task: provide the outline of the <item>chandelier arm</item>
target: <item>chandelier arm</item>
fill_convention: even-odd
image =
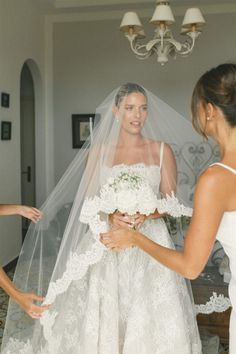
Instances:
[[[190,43],[186,41],[186,42],[182,44],[181,49],[180,51],[176,50],[178,54],[182,55],[186,55],[191,53],[192,52],[195,45],[196,40],[197,39],[189,37],[191,38],[191,42]]]
[[[131,38],[128,36],[127,35],[128,41],[129,39],[131,49],[136,55],[142,59],[146,59],[147,58],[152,54],[151,51],[147,51],[146,49],[146,45],[144,43],[143,45],[139,44],[136,40],[136,38]],[[140,51],[140,50],[144,50],[145,48],[145,52]]]
[[[175,52],[181,55],[186,55],[191,53],[195,45],[196,39],[195,37],[191,37],[191,35],[189,35],[190,39],[191,39],[191,43],[186,41],[185,43],[181,43],[173,39],[174,38],[165,39],[165,42],[169,42],[170,43],[172,47],[174,47]]]

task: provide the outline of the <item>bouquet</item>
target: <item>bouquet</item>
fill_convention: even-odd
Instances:
[[[99,195],[92,198],[86,198],[81,211],[80,217],[80,221],[89,225],[92,232],[95,238],[99,240],[99,234],[108,231],[108,224],[100,218],[101,213],[111,214],[117,211],[131,215],[138,213],[148,215],[157,210],[161,215],[166,213],[174,217],[179,217],[183,215],[191,216],[193,209],[183,206],[175,196],[173,192],[165,198],[158,198],[147,180],[140,174],[131,170],[127,171],[122,171],[114,177],[110,177],[100,190]]]
[[[108,183],[103,186],[100,191],[100,196],[102,204],[102,211],[109,213],[113,213],[114,211],[118,211],[122,213],[126,213],[130,215],[133,215],[138,212],[142,214],[148,215],[154,212],[156,208],[157,202],[157,198],[148,182],[140,175],[131,171],[127,172],[121,172],[115,177],[108,179]]]
[[[99,195],[92,198],[86,198],[81,211],[80,217],[80,221],[89,225],[93,233],[97,236],[102,232],[108,231],[106,223],[101,220],[100,213],[111,214],[117,211],[131,215],[135,214],[138,212],[142,214],[148,215],[152,213],[156,210],[158,200],[148,181],[142,176],[136,172],[130,171],[124,172],[124,171],[115,176],[108,179],[106,184],[103,185],[100,190]]]

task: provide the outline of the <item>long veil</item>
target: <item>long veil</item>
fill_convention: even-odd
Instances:
[[[57,337],[53,335],[53,328],[59,313],[63,313],[63,309],[68,299],[66,295],[73,282],[84,278],[89,273],[90,267],[100,262],[107,250],[99,241],[99,233],[108,229],[107,217],[103,210],[99,215],[99,195],[101,187],[106,181],[105,171],[113,166],[117,147],[119,143],[120,124],[119,117],[114,116],[115,98],[119,89],[115,89],[96,110],[92,141],[88,138],[41,209],[43,213],[43,219],[35,225],[31,224],[24,242],[19,258],[14,278],[15,285],[23,291],[33,292],[47,297],[45,302],[51,304],[50,310],[45,313],[41,320],[34,320],[27,316],[14,302],[10,301],[2,347],[3,353],[31,353],[51,353],[50,348],[44,351],[44,346],[51,341],[54,349],[59,342]],[[190,122],[149,91],[145,89],[148,105],[148,116],[142,131],[142,136],[150,141],[159,142],[163,141],[171,146],[173,150],[187,142],[199,143],[201,139],[194,131]],[[188,195],[193,186],[183,183],[181,175],[174,192],[158,196],[158,204],[162,212],[166,212],[176,217],[191,214]],[[130,163],[150,165],[158,164],[160,157],[159,151],[154,152],[147,148],[144,156],[137,152],[127,151],[121,163]],[[169,169],[164,150],[161,175],[165,175],[165,184],[173,186],[174,178]],[[65,322],[60,326],[67,326]],[[177,172],[179,170],[177,159]]]

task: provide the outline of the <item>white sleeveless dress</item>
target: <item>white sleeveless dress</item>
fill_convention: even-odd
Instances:
[[[230,354],[236,354],[236,210],[229,212],[225,212],[221,221],[217,234],[217,239],[222,245],[230,261],[231,279],[229,285],[229,295],[232,306],[232,309],[230,321]],[[228,170],[236,175],[236,171],[230,167],[224,164],[220,163],[216,163],[212,165],[218,165]]]
[[[6,353],[69,354],[201,354],[201,344],[197,326],[194,306],[185,279],[158,262],[137,247],[133,247],[119,252],[106,251],[99,262],[91,266],[82,279],[74,281],[63,295],[63,308],[59,311],[52,329],[52,336],[47,343],[35,332],[33,340],[28,343],[28,352],[22,343],[9,343],[9,349]],[[160,175],[160,166],[154,165],[148,166],[142,163],[131,165],[120,164],[104,170],[102,178],[104,182],[110,177],[114,177],[122,172],[136,172],[146,178],[157,194],[159,193]],[[147,236],[165,247],[175,248],[163,219],[147,220],[140,230]],[[87,247],[93,242],[92,235],[86,234]],[[14,346],[15,351],[11,350]]]

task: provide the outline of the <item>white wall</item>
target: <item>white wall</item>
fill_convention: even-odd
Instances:
[[[0,140],[0,203],[21,203],[20,178],[20,93],[20,74],[22,66],[25,60],[31,58],[36,64],[43,77],[44,67],[44,22],[43,11],[36,6],[34,0],[0,0],[0,49],[0,92],[6,91],[10,94],[10,108],[6,108],[0,107],[0,120],[12,121],[12,138],[9,142]],[[18,254],[21,246],[21,221],[20,217],[0,217],[0,264],[4,265],[15,258]]]
[[[167,65],[163,67],[156,63],[155,57],[142,61],[138,60],[129,49],[128,42],[118,30],[120,20],[54,23],[54,48],[53,52],[54,82],[55,175],[58,180],[77,151],[72,149],[71,134],[71,113],[89,113],[94,112],[95,108],[106,96],[111,90],[128,81],[138,82],[158,95],[165,101],[187,117],[190,118],[190,98],[194,84],[199,76],[207,69],[222,62],[236,59],[236,48],[234,44],[236,33],[236,13],[219,15],[205,15],[207,23],[192,55],[186,58],[177,58],[174,62],[171,58]],[[176,33],[180,30],[180,18],[177,18]],[[146,19],[145,29],[153,28]]]

